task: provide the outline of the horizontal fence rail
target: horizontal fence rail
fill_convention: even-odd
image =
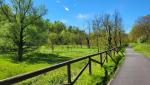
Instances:
[[[91,63],[94,62],[101,65],[101,66],[105,65],[103,64],[108,61],[108,56],[110,56],[113,61],[116,61],[112,58],[111,54],[113,53],[109,54],[110,52],[114,52],[114,55],[119,52],[121,47],[116,47],[118,48],[113,48],[109,50],[97,53],[83,57],[78,58],[70,60],[57,64],[53,65],[49,67],[44,68],[42,69],[27,73],[23,74],[8,78],[1,80],[0,81],[0,85],[9,85],[17,83],[33,77],[49,72],[53,70],[55,70],[61,67],[62,67],[66,66],[67,68],[66,67],[67,71],[67,73],[68,79],[67,77],[68,83],[64,85],[73,85],[78,79],[87,67],[89,67],[89,74],[92,74],[92,68]],[[81,70],[77,76],[74,80],[72,80],[71,75],[71,64],[81,61],[83,60],[88,60],[88,62],[86,64]],[[100,61],[98,61],[91,58],[98,55],[100,55],[99,58],[100,56]],[[107,56],[104,56],[105,58],[103,61],[103,57],[102,55],[104,54]]]

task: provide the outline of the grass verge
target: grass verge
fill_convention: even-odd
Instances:
[[[141,53],[150,58],[150,43],[133,43],[131,44],[134,50]]]

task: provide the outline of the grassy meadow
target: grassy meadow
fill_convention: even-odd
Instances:
[[[85,56],[89,54],[96,53],[97,51],[97,49],[93,47],[93,48],[88,49],[88,48],[84,46],[81,49],[80,46],[70,47],[69,48],[65,46],[61,45],[63,46],[56,46],[55,50],[52,52],[50,48],[47,46],[43,46],[34,51],[24,55],[24,61],[20,62],[15,62],[14,54],[12,53],[0,53],[0,79],[4,79],[10,77],[20,74],[33,71],[38,69],[53,65],[57,63],[59,63],[68,60],[80,57]],[[20,85],[59,85],[67,82],[67,76],[66,67],[63,67],[58,69],[41,75],[24,81],[17,84]],[[101,65],[93,63],[92,64],[92,75],[89,75],[88,68],[84,71],[80,78],[79,78],[75,84],[76,85],[96,85],[96,84],[101,82],[101,81],[104,76],[104,69],[99,66]],[[81,69],[88,61],[87,60],[83,60],[85,61],[78,62],[71,65],[72,76],[72,80],[73,79],[77,76]],[[106,66],[114,66],[114,62],[111,61],[109,57],[108,61],[109,60]],[[99,56],[95,56],[94,58],[99,60]],[[111,70],[113,69],[109,69],[109,72],[113,71]]]
[[[134,50],[141,53],[150,58],[150,43],[132,43],[131,45],[133,46]]]

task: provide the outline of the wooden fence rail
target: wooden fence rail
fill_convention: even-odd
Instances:
[[[105,65],[103,64],[108,61],[108,56],[110,56],[113,61],[114,61],[111,55],[113,51],[115,55],[117,52],[118,54],[120,47],[118,48],[113,48],[109,50],[105,51],[90,55],[87,56],[74,59],[64,62],[57,64],[54,65],[49,67],[38,70],[31,72],[20,75],[19,75],[12,77],[6,79],[0,80],[0,85],[9,85],[17,83],[30,78],[46,73],[51,71],[54,70],[58,69],[58,68],[66,66],[67,68],[67,73],[68,79],[67,77],[68,83],[64,85],[73,85],[78,79],[87,67],[89,67],[89,74],[92,74],[92,67],[91,63],[94,62],[101,65],[101,66]],[[71,64],[81,61],[83,60],[88,60],[88,62],[86,64],[81,70],[77,76],[74,80],[72,80],[71,71]],[[100,59],[100,61],[98,61],[91,58],[95,56],[96,56],[99,55]],[[103,56],[104,54],[105,56]],[[102,58],[104,57],[104,59]]]

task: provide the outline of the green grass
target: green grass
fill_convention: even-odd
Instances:
[[[146,43],[134,43],[130,44],[132,45],[135,51],[142,53],[146,56],[150,58],[150,44]]]
[[[12,53],[0,53],[0,79],[2,79],[14,76],[20,74],[33,71],[38,69],[53,65],[57,63],[59,63],[68,60],[80,57],[97,52],[97,49],[94,48],[88,49],[86,47],[80,48],[79,47],[73,48],[66,48],[66,46],[58,46],[56,47],[54,52],[52,52],[50,48],[46,46],[43,46],[33,52],[26,54],[24,58],[24,61],[20,63],[19,61],[19,63],[14,60],[15,59]],[[58,69],[41,75],[27,80],[20,83],[17,84],[19,85],[59,85],[63,83],[66,83],[67,81],[66,67],[63,67]],[[101,65],[93,63],[92,64],[92,75],[89,75],[88,70],[88,68],[84,71],[80,78],[79,78],[75,84],[76,85],[94,85],[101,81],[103,79],[101,79],[104,75],[104,69],[99,66]],[[85,61],[78,62],[71,65],[72,76],[72,80],[73,79],[77,76],[81,69],[88,61],[87,60],[83,60]],[[107,66],[113,66],[114,64],[109,57],[108,61]],[[94,58],[99,60],[99,56],[94,56],[96,57]]]

